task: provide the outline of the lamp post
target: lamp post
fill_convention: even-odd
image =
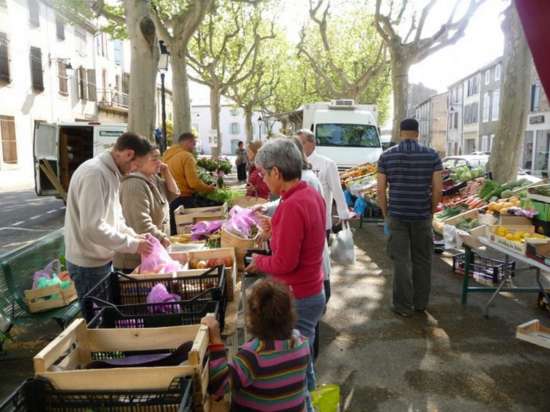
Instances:
[[[259,115],[257,121],[258,121],[259,133],[259,139],[261,142],[261,135],[262,123],[261,123],[263,119],[262,119],[261,115]]]
[[[162,115],[162,136],[163,134],[160,150],[162,154],[166,150],[167,144],[166,119],[165,87],[165,75],[168,69],[169,65],[169,57],[170,55],[166,46],[163,40],[160,40],[159,43],[160,53],[159,64],[159,68],[161,79],[161,105]]]

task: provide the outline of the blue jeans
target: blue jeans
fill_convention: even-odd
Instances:
[[[316,384],[316,380],[313,365],[313,346],[315,338],[315,329],[323,314],[325,306],[325,296],[324,291],[316,295],[301,299],[296,299],[296,308],[298,316],[297,328],[304,337],[308,338],[310,346],[310,357],[306,374],[307,382],[306,407],[308,412],[313,411],[309,391],[315,390]]]
[[[113,271],[111,262],[103,266],[97,267],[83,267],[70,263],[72,262],[67,261],[67,268],[70,275],[75,284],[75,287],[77,291],[80,309],[83,316],[85,317],[84,296],[108,274]]]

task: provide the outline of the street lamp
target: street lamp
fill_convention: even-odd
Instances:
[[[165,88],[165,75],[169,67],[169,58],[170,54],[163,40],[160,40],[159,43],[160,52],[159,63],[158,67],[160,72],[161,80],[161,97],[162,119],[162,128],[163,136],[160,149],[162,154],[166,149],[167,143],[166,120]]]
[[[261,125],[262,119],[261,115],[259,115],[257,121],[258,121],[259,131],[259,139],[261,142]]]

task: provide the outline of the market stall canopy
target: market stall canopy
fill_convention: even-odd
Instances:
[[[516,5],[522,24],[534,61],[540,79],[547,96],[550,96],[550,53],[548,53],[548,47],[550,36],[550,26],[548,23],[550,20],[550,1],[516,0]]]

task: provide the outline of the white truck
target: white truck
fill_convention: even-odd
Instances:
[[[68,122],[66,123],[38,123],[34,132],[34,145],[35,191],[38,196],[52,196],[63,197],[68,189],[70,179],[77,167],[85,161],[97,155],[113,146],[119,136],[127,130],[127,124],[111,124],[96,122]]]
[[[379,131],[376,118],[376,106],[355,104],[353,99],[339,99],[326,102],[306,104],[297,111],[303,115],[302,127],[312,131],[315,135],[317,151],[335,161],[339,169],[346,169],[367,162],[377,162],[382,150]]]

